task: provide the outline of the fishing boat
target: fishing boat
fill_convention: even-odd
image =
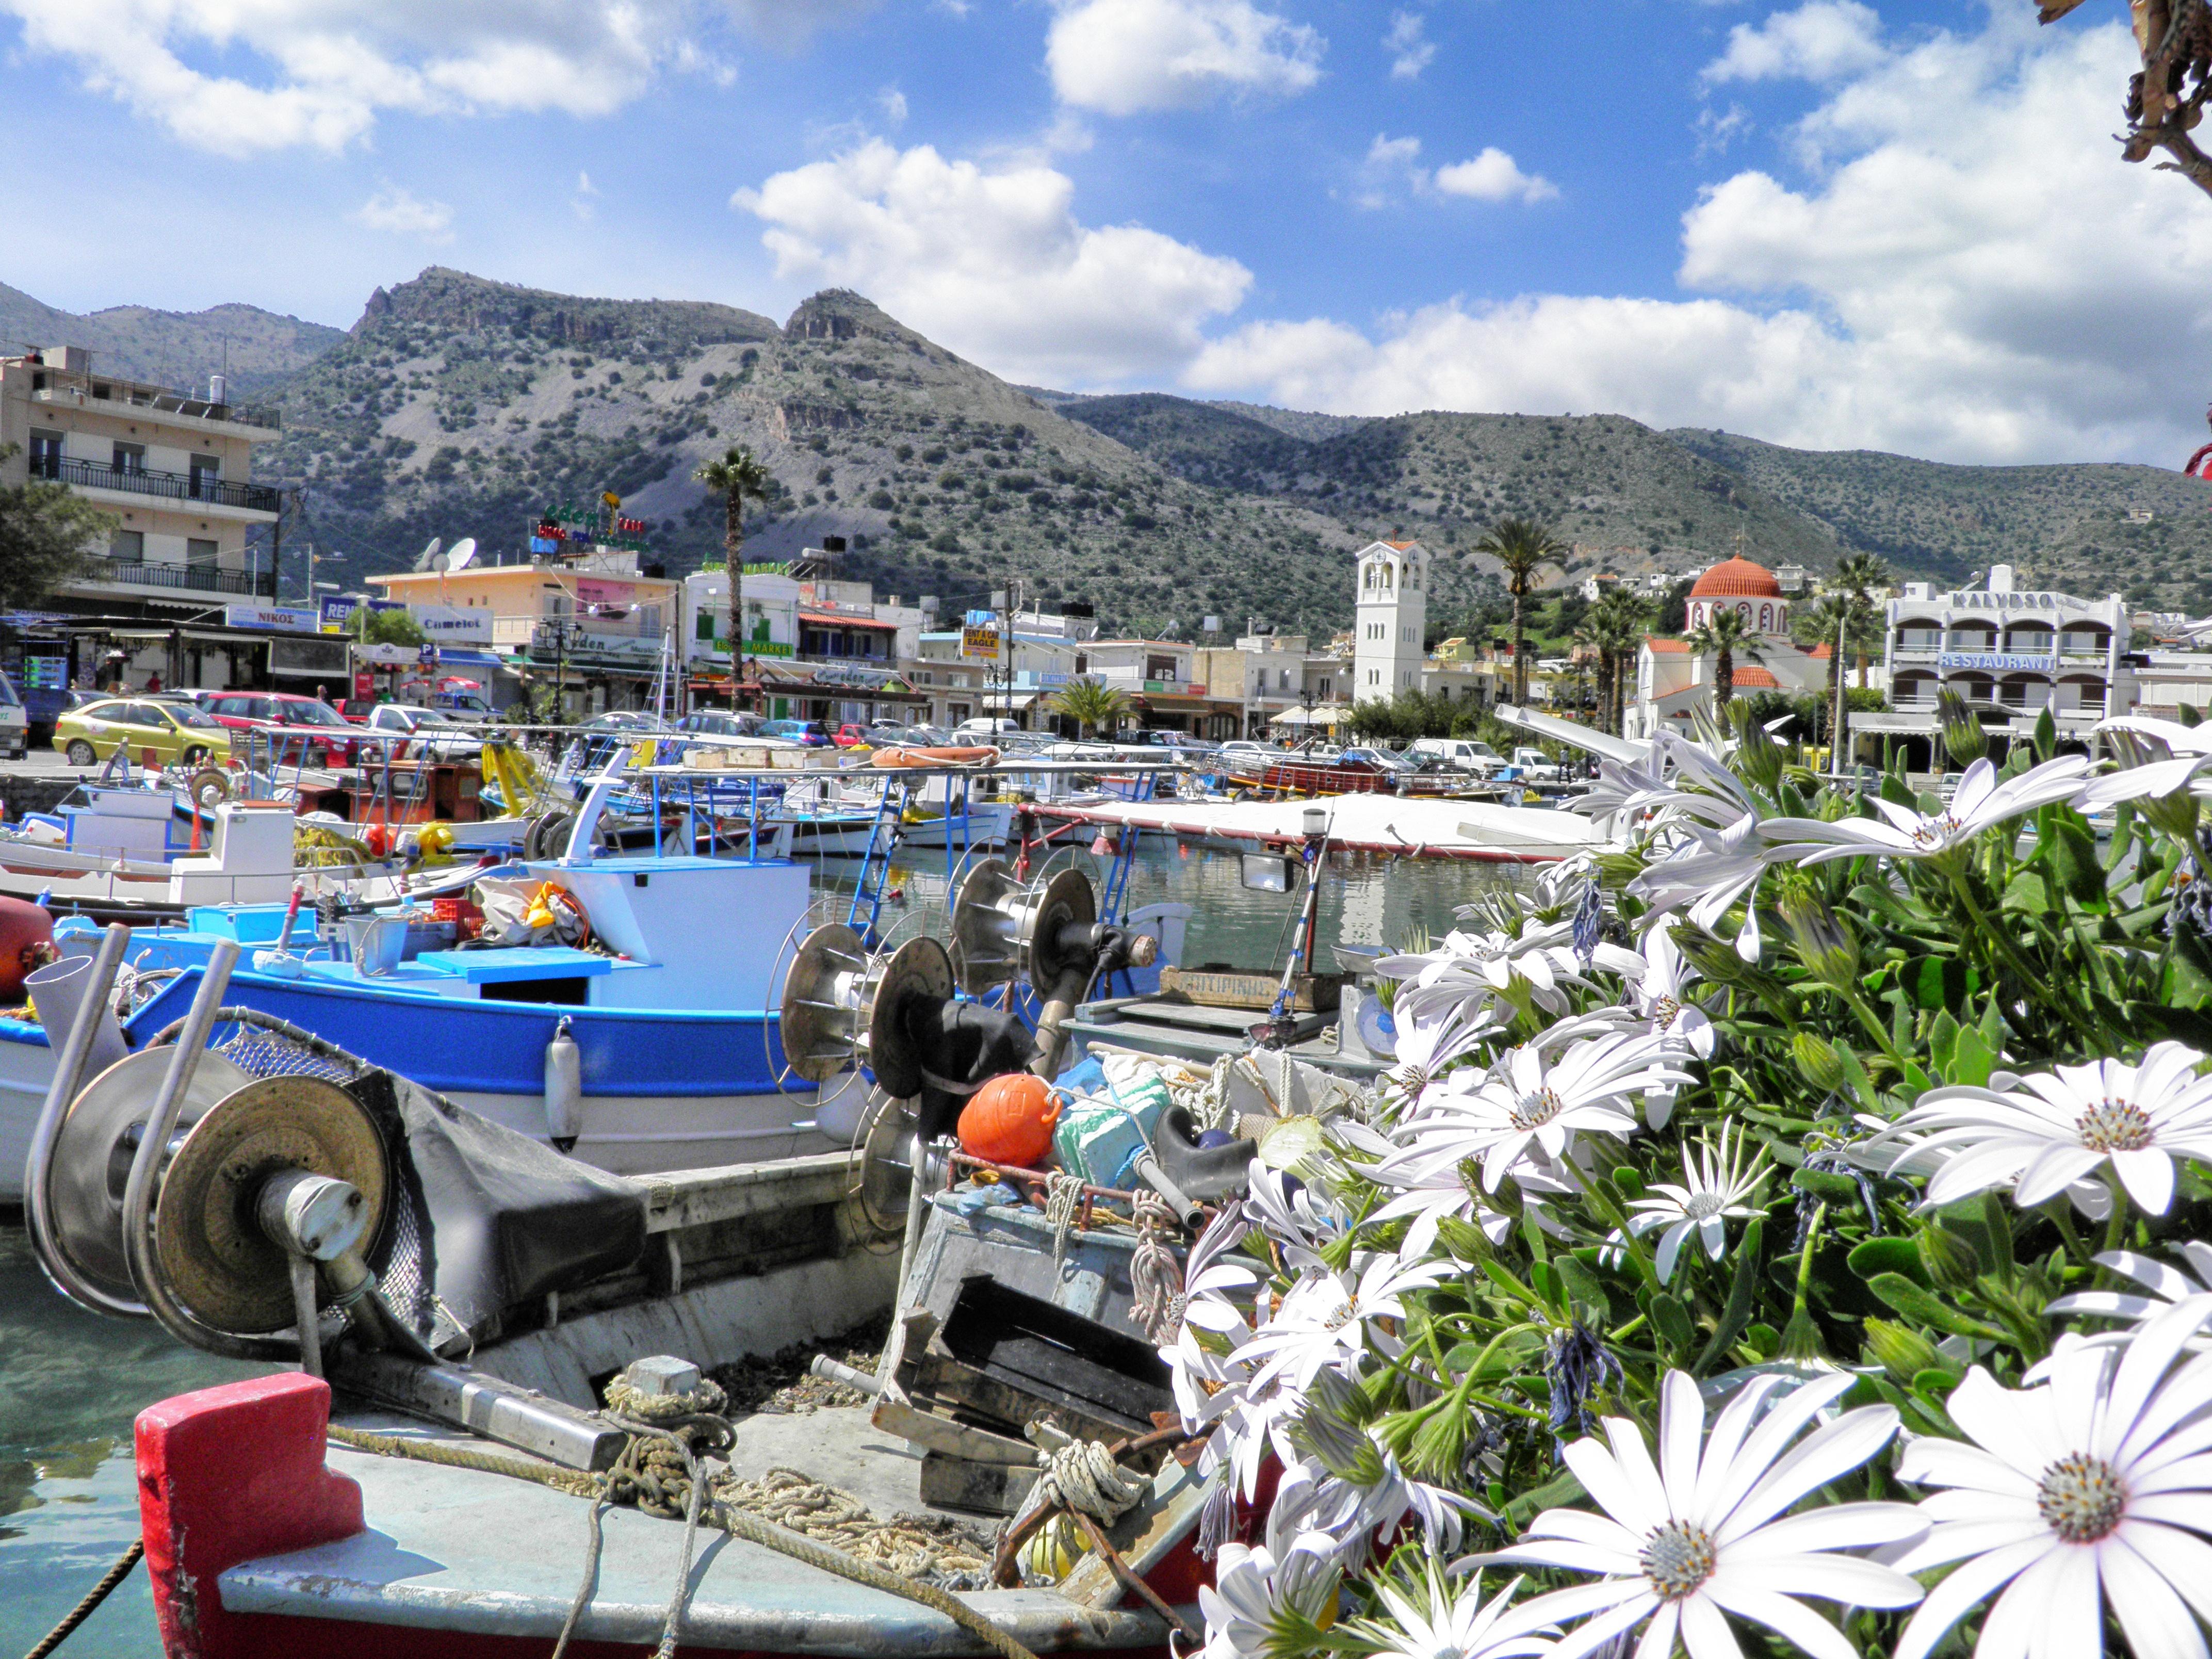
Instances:
[[[1268,751],[1239,752],[1227,763],[1227,772],[1238,786],[1291,795],[1310,797],[1375,793],[1416,798],[1478,799],[1496,799],[1498,792],[1479,777],[1455,768],[1419,765],[1373,747],[1351,747],[1327,754],[1304,750],[1277,755]]]
[[[813,1006],[805,1064],[815,1076],[866,1063],[907,1108],[878,1112],[866,1147],[638,1180],[592,1170],[341,1048],[235,1008],[235,942],[219,946],[167,1039],[86,1082],[95,1020],[73,1023],[34,1139],[28,1216],[40,1260],[63,1291],[101,1312],[149,1317],[194,1347],[301,1369],[158,1402],[136,1426],[145,1554],[165,1652],[177,1659],[289,1654],[499,1656],[574,1636],[580,1652],[737,1651],[761,1654],[1162,1652],[1171,1631],[1190,1638],[1201,1480],[1171,1449],[1184,1436],[1133,1280],[1180,1284],[1192,1200],[1145,1219],[1131,1194],[1090,1188],[1066,1224],[1022,1201],[1052,1175],[1015,1169],[1016,1187],[952,1182],[976,1165],[938,1139],[944,1107],[998,1076],[1054,1066],[1060,1048],[957,997],[945,946],[918,938],[886,958],[835,927],[815,937],[782,1006],[787,1025]],[[860,1404],[767,1417],[732,1409],[708,1373],[889,1310],[890,1340],[873,1374],[826,1366]],[[976,908],[967,919],[965,959],[1090,978],[1134,941],[1089,922],[1066,883]],[[128,945],[114,929],[94,963],[97,1006]],[[1074,1546],[1051,1541],[1064,1514]]]

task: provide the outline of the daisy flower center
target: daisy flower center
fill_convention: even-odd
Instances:
[[[1713,1574],[1717,1563],[1716,1547],[1709,1534],[1692,1523],[1673,1519],[1653,1531],[1640,1557],[1644,1571],[1656,1594],[1663,1600],[1677,1601],[1692,1595]]]
[[[2152,1145],[2155,1136],[2148,1114],[2130,1102],[2107,1099],[2093,1107],[2077,1120],[2077,1131],[2086,1149],[2100,1152],[2141,1150]]]
[[[1425,1090],[1431,1079],[1425,1066],[1408,1061],[1400,1066],[1393,1075],[1393,1081],[1403,1091],[1410,1094],[1416,1094]]]
[[[2042,1518],[2064,1541],[2075,1544],[2094,1543],[2113,1532],[2124,1515],[2127,1493],[2112,1465],[2091,1455],[2076,1452],[2062,1458],[2044,1474],[2038,1493],[2038,1507]]]
[[[1550,1121],[1563,1109],[1564,1103],[1558,1093],[1546,1085],[1523,1097],[1510,1115],[1515,1128],[1524,1130],[1533,1129]]]
[[[1656,1000],[1652,1010],[1651,1018],[1657,1029],[1663,1031],[1670,1029],[1681,1012],[1681,1003],[1674,996],[1662,996]]]
[[[1951,813],[1947,812],[1924,822],[1913,830],[1913,838],[1917,845],[1925,848],[1942,847],[1960,830],[1960,823]]]
[[[1691,1219],[1702,1220],[1720,1214],[1725,1207],[1724,1194],[1710,1192],[1700,1192],[1692,1195],[1682,1206],[1683,1213]]]
[[[1358,1315],[1358,1297],[1355,1296],[1348,1298],[1343,1305],[1330,1314],[1323,1322],[1323,1328],[1330,1332],[1339,1331]]]

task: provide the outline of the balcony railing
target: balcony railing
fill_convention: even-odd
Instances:
[[[266,599],[276,597],[276,574],[254,572],[203,564],[176,564],[102,557],[93,560],[82,579],[173,590],[226,593]]]
[[[280,510],[281,491],[270,486],[224,481],[211,477],[124,468],[82,459],[43,456],[33,459],[30,475],[78,487],[102,489],[154,497],[206,503],[274,514]]]

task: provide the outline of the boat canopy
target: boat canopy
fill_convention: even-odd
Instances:
[[[1408,856],[1516,862],[1549,862],[1606,845],[1587,817],[1558,810],[1497,805],[1483,802],[1401,798],[1366,793],[1270,802],[1155,802],[1038,803],[1035,811],[1054,819],[1155,830],[1180,836],[1284,846],[1304,845],[1305,813],[1318,805],[1329,814],[1328,841],[1331,848]]]

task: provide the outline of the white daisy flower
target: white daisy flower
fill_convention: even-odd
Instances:
[[[2138,1659],[2205,1651],[2193,1617],[2212,1620],[2212,1548],[2198,1534],[2212,1529],[2212,1358],[2172,1363],[2212,1313],[2212,1295],[2181,1302],[2148,1322],[2126,1348],[2076,1342],[2051,1357],[2043,1384],[2010,1392],[1977,1365],[1948,1396],[1948,1414],[1973,1443],[1932,1437],[1909,1442],[1898,1460],[1900,1479],[1939,1490],[1918,1505],[1932,1528],[1925,1540],[1894,1559],[1899,1571],[1918,1574],[1956,1563],[1901,1634],[1895,1659],[1923,1659],[1960,1618],[1994,1595],[1974,1651],[1986,1659],[2101,1654],[2106,1599]]]
[[[2189,1266],[2186,1273],[2154,1259],[2124,1250],[2100,1253],[2094,1261],[2143,1285],[2149,1294],[2094,1290],[2069,1293],[2050,1303],[2045,1311],[2051,1316],[2071,1315],[2127,1320],[2140,1323],[2187,1299],[2212,1294],[2212,1244],[2188,1239],[2177,1246]],[[2119,1340],[2129,1334],[2117,1334]]]
[[[1653,1183],[1650,1196],[1632,1202],[1627,1228],[1637,1237],[1663,1227],[1655,1264],[1661,1285],[1669,1283],[1683,1244],[1694,1234],[1711,1261],[1719,1261],[1725,1249],[1726,1218],[1749,1218],[1761,1212],[1756,1202],[1771,1171],[1766,1164],[1766,1148],[1761,1145],[1747,1166],[1743,1161],[1744,1139],[1731,1143],[1732,1124],[1724,1121],[1717,1150],[1707,1139],[1695,1153],[1684,1152],[1684,1182]]]
[[[1216,1559],[1214,1586],[1200,1586],[1198,1595],[1207,1632],[1203,1659],[1271,1659],[1304,1649],[1304,1632],[1333,1624],[1337,1609],[1340,1571],[1334,1559],[1335,1542],[1324,1534],[1307,1533],[1279,1547],[1224,1544]]]
[[[1487,999],[1455,1004],[1399,1020],[1394,1066],[1382,1078],[1385,1101],[1417,1112],[1446,1066],[1504,1033],[1510,1026],[1510,1016],[1501,1018],[1495,1003]]]
[[[1555,1166],[1565,1161],[1577,1136],[1599,1133],[1626,1140],[1638,1131],[1633,1104],[1650,1086],[1695,1080],[1673,1062],[1662,1037],[1614,1033],[1564,1046],[1554,1057],[1542,1036],[1507,1053],[1492,1076],[1465,1090],[1445,1092],[1410,1138],[1425,1159],[1454,1166],[1468,1157],[1480,1159],[1485,1191],[1495,1192],[1506,1174],[1534,1152]]]
[[[1931,817],[1877,798],[1871,802],[1879,817],[1829,821],[1802,818],[1771,819],[1761,827],[1771,842],[1789,842],[1798,862],[1808,866],[1837,859],[1873,854],[1918,859],[1943,855],[1990,828],[2055,802],[2071,799],[2081,791],[2089,763],[2081,756],[2061,756],[2010,780],[1998,782],[1997,769],[1986,757],[1976,760],[1966,771],[1948,806]]]
[[[1675,1060],[1711,1058],[1717,1038],[1710,1018],[1703,1009],[1686,1000],[1686,988],[1699,976],[1673,940],[1677,918],[1662,915],[1645,933],[1642,948],[1646,968],[1634,986],[1636,1004],[1653,1034],[1668,1039]],[[1680,1089],[1674,1084],[1652,1085],[1645,1093],[1645,1121],[1656,1133],[1670,1121]]]
[[[1926,1092],[1878,1141],[1909,1140],[1894,1165],[1929,1169],[1926,1202],[1937,1206],[2008,1186],[2019,1207],[2033,1208],[2111,1164],[2111,1174],[2144,1212],[2162,1216],[2171,1205],[2178,1160],[2212,1157],[2212,1080],[2194,1074],[2205,1056],[2178,1042],[2164,1042],[2149,1048],[2139,1066],[2112,1059],[2015,1079],[2005,1091],[1960,1085]]]
[[[1577,1510],[1547,1510],[1532,1522],[1522,1543],[1487,1559],[1606,1575],[1600,1582],[1553,1592],[1520,1605],[1518,1618],[1562,1621],[1585,1617],[1550,1650],[1559,1659],[1575,1659],[1650,1620],[1636,1653],[1643,1659],[1673,1653],[1677,1639],[1693,1659],[1741,1659],[1727,1614],[1764,1626],[1818,1659],[1856,1659],[1857,1648],[1798,1598],[1810,1597],[1860,1607],[1902,1607],[1921,1600],[1921,1588],[1899,1571],[1841,1552],[1896,1544],[1918,1536],[1925,1524],[1911,1505],[1881,1503],[1827,1504],[1789,1516],[1791,1506],[1874,1457],[1898,1431],[1897,1413],[1884,1405],[1845,1413],[1799,1440],[1800,1432],[1856,1382],[1848,1374],[1807,1381],[1793,1389],[1780,1376],[1755,1377],[1734,1396],[1705,1436],[1705,1409],[1692,1376],[1670,1370],[1662,1387],[1657,1467],[1635,1422],[1605,1419],[1607,1443],[1586,1437],[1568,1445],[1562,1457],[1605,1515]]]
[[[1364,1253],[1355,1258],[1356,1273],[1325,1271],[1304,1277],[1282,1296],[1279,1306],[1255,1331],[1244,1355],[1255,1366],[1249,1385],[1256,1392],[1280,1377],[1291,1389],[1304,1390],[1323,1367],[1336,1366],[1354,1376],[1370,1340],[1372,1321],[1404,1318],[1407,1310],[1401,1298],[1408,1291],[1430,1288],[1454,1269],[1449,1261],[1408,1265],[1392,1254]]]
[[[1346,1626],[1372,1644],[1374,1652],[1397,1659],[1514,1659],[1546,1653],[1549,1644],[1515,1617],[1510,1603],[1522,1580],[1516,1577],[1486,1602],[1479,1571],[1455,1591],[1433,1558],[1426,1563],[1420,1583],[1410,1583],[1384,1577],[1373,1583],[1389,1614],[1388,1620],[1358,1620]]]

